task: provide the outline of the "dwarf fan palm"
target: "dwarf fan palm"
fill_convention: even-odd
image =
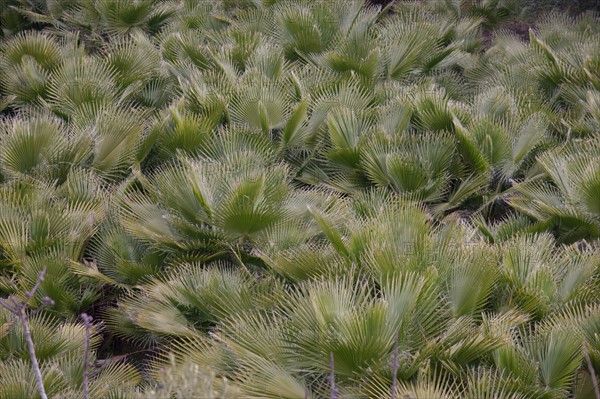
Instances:
[[[549,177],[550,182],[538,182],[528,181],[514,185],[518,194],[509,200],[512,206],[528,215],[542,221],[548,221],[564,232],[563,240],[572,241],[581,238],[596,238],[600,236],[600,226],[599,222],[600,206],[598,200],[600,196],[600,171],[598,163],[593,161],[597,158],[598,142],[588,142],[584,149],[581,144],[573,144],[563,148],[553,150],[544,154],[537,159],[545,174]]]
[[[3,127],[0,140],[0,168],[5,176],[15,178],[26,175],[52,179],[56,179],[60,183],[65,181],[70,170],[82,166],[89,154],[85,136],[70,131],[67,125],[53,118],[44,117],[39,119],[29,118],[23,120],[13,119]]]
[[[268,170],[262,169],[260,159],[252,158],[252,154],[260,154],[261,148],[250,140],[248,151],[238,148],[238,152],[207,153],[207,157],[194,160],[183,159],[174,164],[162,167],[150,177],[144,187],[148,193],[134,192],[127,195],[122,208],[121,220],[127,231],[143,241],[150,242],[176,257],[221,257],[239,245],[243,245],[261,231],[274,224],[284,216],[283,204],[288,194],[287,173],[284,165],[274,165]],[[222,156],[229,161],[224,163],[218,158],[210,159],[213,154]],[[213,149],[219,150],[218,141]]]
[[[490,31],[506,15],[508,0],[403,2],[381,11],[360,1],[269,0],[201,2],[186,0],[148,0],[48,1],[22,2],[18,11],[42,32],[19,33],[0,43],[0,131],[0,291],[17,296],[33,284],[43,266],[49,274],[28,305],[37,308],[29,313],[46,383],[55,395],[81,397],[81,326],[72,323],[73,314],[84,309],[105,322],[102,347],[94,334],[92,359],[111,352],[152,348],[158,355],[149,362],[148,377],[163,386],[141,385],[132,365],[93,367],[91,393],[99,397],[155,397],[159,395],[273,397],[460,397],[565,398],[592,388],[581,348],[585,344],[594,367],[599,365],[598,299],[597,188],[598,76],[598,19],[592,14],[573,20],[555,15],[540,23],[525,43],[515,34]],[[0,396],[33,395],[20,327],[4,317],[0,327]]]
[[[85,327],[81,324],[62,322],[47,316],[36,315],[29,318],[29,323],[32,337],[35,342],[36,356],[41,365],[47,394],[65,397],[75,397],[82,394],[83,367],[81,360],[84,351]],[[38,393],[34,383],[22,329],[16,319],[2,308],[0,312],[0,319],[7,328],[0,336],[0,392],[3,397],[37,397]],[[116,363],[103,368],[95,368],[90,380],[89,391],[92,397],[105,397],[118,390],[135,386],[140,380],[139,374],[131,365]],[[89,355],[92,363],[95,359],[94,353],[100,343],[100,337],[94,328],[91,332],[90,345],[91,351]]]
[[[23,33],[12,38],[2,44],[0,52],[0,89],[5,94],[11,95],[15,104],[35,103],[40,98],[45,98],[48,94],[48,80],[50,75],[56,68],[60,62],[61,54],[61,47],[49,36],[38,33]]]
[[[93,192],[99,188],[89,187],[89,175],[73,172],[61,187],[56,188],[34,180],[5,183],[1,190],[2,209],[0,219],[0,240],[5,264],[13,267],[18,272],[10,286],[10,291],[15,292],[21,287],[34,283],[43,267],[47,265],[49,278],[42,283],[36,295],[37,302],[45,295],[51,297],[56,303],[54,310],[66,315],[88,305],[97,298],[97,288],[81,281],[76,275],[72,274],[69,265],[69,261],[78,261],[82,256],[86,244],[104,215],[102,204]],[[85,194],[93,194],[91,198]]]

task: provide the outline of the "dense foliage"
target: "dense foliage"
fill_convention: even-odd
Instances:
[[[600,368],[600,18],[591,12],[575,18],[551,13],[530,30],[528,40],[503,28],[512,16],[514,2],[501,0],[403,2],[386,9],[346,0],[221,0],[90,0],[3,1],[0,55],[0,294],[25,297],[45,266],[47,275],[28,305],[31,333],[49,397],[82,397],[85,329],[79,317],[83,311],[94,317],[89,395],[100,398],[233,397],[288,398],[322,397],[465,398],[585,398],[593,396],[592,371]],[[0,398],[34,397],[38,394],[22,327],[12,313],[0,308]]]

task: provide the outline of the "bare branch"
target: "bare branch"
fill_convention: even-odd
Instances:
[[[584,343],[583,346],[583,354],[586,360],[591,377],[595,393],[596,399],[600,399],[600,390],[598,384],[597,377],[591,361],[586,343]]]
[[[29,352],[30,357],[36,378],[37,383],[39,392],[42,399],[47,399],[47,397],[43,383],[43,379],[37,358],[35,354],[35,349],[30,330],[26,313],[24,307],[21,307],[19,311],[18,317],[22,324],[26,341],[28,346]]]
[[[83,320],[85,328],[84,356],[83,362],[83,395],[84,399],[89,399],[89,371],[90,363],[89,359],[90,341],[91,332],[92,326],[92,322],[93,318],[85,313],[81,313],[81,319]]]
[[[24,292],[26,296],[26,300],[22,305],[23,309],[24,308],[28,305],[27,304],[35,294],[40,285],[44,280],[46,272],[46,266],[44,266],[42,270],[39,274],[35,284],[33,288],[29,291]]]
[[[11,297],[10,300],[11,304],[8,299],[6,299],[0,298],[0,306],[1,306],[5,308],[10,312],[16,315],[18,311],[18,310],[14,305],[14,301]]]
[[[330,374],[328,378],[330,383],[330,399],[337,399],[338,397],[338,393],[339,393],[336,387],[335,386],[335,382],[334,361],[334,356],[333,352],[330,352]]]
[[[390,365],[392,368],[392,382],[391,395],[391,399],[395,399],[396,395],[397,385],[397,375],[399,367],[399,347],[398,349],[399,341],[399,333],[397,332],[396,334],[393,353],[391,359]]]
[[[39,392],[42,399],[47,399],[47,395],[43,383],[43,379],[37,358],[35,353],[35,349],[30,330],[26,310],[28,303],[35,294],[44,279],[46,271],[45,265],[38,277],[34,286],[31,290],[25,292],[25,300],[21,302],[14,298],[8,300],[0,299],[0,305],[4,307],[16,316],[20,321],[22,325],[27,345]]]

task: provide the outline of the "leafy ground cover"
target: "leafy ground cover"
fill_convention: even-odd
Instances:
[[[26,314],[47,397],[158,398],[172,397],[349,398],[591,398],[600,361],[600,22],[598,14],[549,13],[524,37],[508,29],[514,10],[508,1],[405,1],[386,9],[346,0],[309,1],[73,0],[20,2],[4,1],[0,62],[0,294],[26,306]],[[0,307],[0,398],[39,396],[20,312]]]

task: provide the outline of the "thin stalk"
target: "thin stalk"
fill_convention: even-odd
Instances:
[[[600,399],[600,389],[598,385],[597,377],[590,358],[588,351],[587,346],[584,342],[583,347],[583,354],[586,360],[591,377],[593,386],[594,388],[596,399]]]
[[[43,379],[42,375],[37,358],[35,354],[35,349],[27,319],[24,306],[20,310],[18,317],[20,320],[23,327],[25,337],[28,347],[30,359],[31,360],[39,392],[42,399],[47,399],[47,395],[43,383]]]
[[[399,333],[397,332],[396,334],[393,353],[391,358],[392,378],[391,399],[396,399],[397,383],[397,377],[399,366]]]
[[[83,366],[83,395],[84,399],[89,399],[89,370],[90,364],[89,360],[90,340],[91,331],[93,318],[85,313],[82,313],[81,317],[84,323],[85,329],[84,353]]]
[[[330,369],[330,374],[328,378],[330,383],[330,399],[337,399],[338,397],[338,391],[336,387],[335,386],[335,381],[334,360],[334,356],[333,352],[330,352],[330,361],[329,365]]]
[[[39,274],[35,284],[33,288],[25,293],[25,300],[21,302],[14,298],[11,299],[12,304],[3,299],[0,299],[0,305],[4,307],[12,313],[18,318],[22,325],[27,346],[35,377],[38,389],[41,399],[47,399],[47,395],[43,383],[43,378],[35,352],[35,347],[31,336],[31,332],[29,327],[27,315],[25,311],[28,303],[35,294],[42,281],[43,283],[46,270],[45,266]]]

